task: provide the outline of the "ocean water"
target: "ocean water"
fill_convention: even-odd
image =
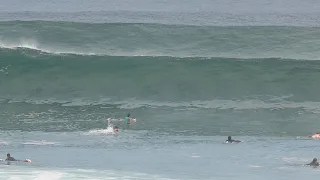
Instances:
[[[28,0],[2,0],[0,7],[0,159],[4,159],[8,152],[17,159],[31,159],[32,163],[0,163],[0,179],[20,180],[74,180],[79,179],[98,180],[110,179],[203,180],[292,179],[313,178],[319,176],[320,169],[303,166],[319,156],[320,142],[306,137],[319,131],[320,98],[319,94],[320,84],[320,2],[312,0],[301,1],[297,0],[263,0],[259,1],[205,0],[194,1],[188,0],[135,0],[94,0],[90,1],[74,0]],[[107,123],[106,118],[124,118],[129,112],[138,122],[129,126],[117,121],[113,123],[121,128],[119,134],[111,135],[106,131]],[[238,144],[224,144],[229,135],[242,142]]]

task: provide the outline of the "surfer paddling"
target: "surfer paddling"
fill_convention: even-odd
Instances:
[[[136,119],[130,117],[130,113],[127,114],[127,117],[124,118],[124,124],[129,124],[137,121],[136,120]]]
[[[7,156],[6,161],[17,161],[14,157],[10,157],[12,156],[8,153]]]
[[[9,152],[7,155],[7,157],[5,161],[12,162],[12,161],[25,162],[29,162],[30,164],[31,160],[30,159],[20,160],[18,160],[11,156]]]
[[[229,143],[238,143],[242,141],[237,140],[233,140],[230,135],[229,137],[228,135],[228,139],[224,142]]]
[[[316,167],[314,166],[319,166],[319,161],[318,163],[317,158],[314,158],[311,163],[305,165],[309,166],[313,166]]]
[[[119,133],[119,129],[118,126],[115,126],[111,123],[109,118],[107,119],[108,121],[108,125],[107,129],[109,132],[110,130],[112,134],[117,133]]]

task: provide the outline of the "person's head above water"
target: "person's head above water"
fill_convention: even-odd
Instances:
[[[7,157],[6,160],[9,161],[17,161],[12,157],[11,157],[10,153],[7,153]]]
[[[317,162],[317,158],[315,158],[312,160],[312,164],[313,163]]]
[[[130,117],[130,113],[129,114],[128,112],[127,117]]]
[[[238,143],[242,141],[237,140],[233,140],[231,136],[228,136],[228,139],[225,141],[228,143],[235,143],[233,142]]]
[[[313,166],[319,166],[319,161],[318,163],[317,158],[314,158],[311,163],[310,163],[306,165]]]
[[[119,131],[119,129],[116,125],[114,128],[115,131]]]

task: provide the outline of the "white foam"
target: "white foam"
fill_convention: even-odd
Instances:
[[[108,128],[106,129],[95,130],[91,130],[87,133],[86,134],[86,135],[95,134],[100,134],[111,135],[115,134],[115,133],[112,126],[108,126]]]
[[[12,170],[8,169],[3,173],[1,175],[3,179],[14,180],[59,180],[63,177],[63,173],[54,171],[32,171],[32,169],[23,169],[19,168],[18,170],[14,169]]]
[[[53,145],[58,143],[55,142],[50,142],[43,140],[39,141],[29,141],[22,144],[27,145]]]
[[[60,178],[64,175],[60,172],[44,171],[40,171],[42,172],[39,172],[36,176],[34,180],[57,180],[62,179]]]
[[[0,146],[3,145],[7,145],[10,144],[6,141],[4,141],[0,140]]]
[[[40,45],[37,40],[28,38],[21,37],[20,39],[16,40],[8,40],[0,39],[0,48],[13,49],[23,48],[33,50],[40,51],[45,53],[56,54],[66,54],[85,55],[104,55],[102,54],[91,52],[79,52],[71,50],[70,51],[66,50],[59,50],[58,48],[50,47],[45,47],[44,45]]]
[[[40,50],[39,46],[37,41],[33,39],[25,38],[21,37],[23,38],[17,39],[19,40],[10,41],[2,39],[0,39],[0,47],[3,48],[12,49],[21,48],[25,48],[37,50]]]
[[[75,179],[96,180],[106,179],[104,180],[125,179],[129,180],[138,179],[147,179],[164,180],[168,180],[167,178],[163,178],[159,176],[150,174],[146,174],[137,172],[121,172],[121,173],[113,171],[99,170],[99,171],[91,169],[65,169],[67,168],[62,169],[58,169],[54,168],[54,170],[44,169],[39,170],[39,168],[34,169],[32,168],[27,169],[19,167],[18,169],[8,169],[1,174],[2,179],[17,180],[71,180]]]

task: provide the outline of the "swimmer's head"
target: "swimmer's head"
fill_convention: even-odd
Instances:
[[[7,153],[7,157],[10,157],[11,156],[10,153]]]
[[[231,141],[232,140],[230,135],[229,137],[228,135],[228,140]]]
[[[130,117],[130,113],[129,114],[128,112],[127,117]]]
[[[317,158],[314,158],[312,162],[317,162]]]
[[[114,130],[118,132],[119,130],[120,129],[116,126],[115,125]]]

